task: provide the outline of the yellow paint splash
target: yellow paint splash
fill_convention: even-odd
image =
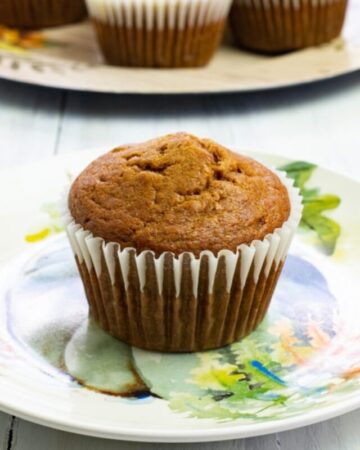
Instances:
[[[50,228],[45,228],[40,231],[36,233],[26,235],[25,238],[26,242],[31,243],[33,243],[41,241],[45,239],[49,236],[51,232]]]

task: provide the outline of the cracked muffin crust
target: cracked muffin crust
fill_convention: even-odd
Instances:
[[[275,173],[250,158],[235,154],[209,139],[201,139],[186,133],[177,133],[139,144],[119,147],[95,160],[80,174],[73,184],[69,196],[69,208],[74,220],[85,229],[109,242],[118,242],[122,248],[133,247],[138,251],[151,250],[157,255],[169,251],[177,255],[183,252],[191,252],[198,256],[202,250],[210,250],[215,254],[224,249],[235,251],[238,245],[262,239],[269,233],[282,226],[289,216],[290,204],[287,191]]]

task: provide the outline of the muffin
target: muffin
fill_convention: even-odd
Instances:
[[[300,49],[325,43],[339,36],[343,26],[347,4],[347,0],[324,0],[320,1],[300,0],[265,0],[261,2],[254,0],[234,0],[230,15],[230,22],[236,44],[240,47],[266,53],[280,53]]]
[[[70,23],[78,21],[85,17],[86,11],[84,0],[0,0],[0,24],[16,28],[33,29],[56,26]]]
[[[136,145],[128,145],[117,148],[95,160],[79,175],[71,186],[64,215],[65,226],[71,243],[90,307],[90,313],[101,327],[116,338],[143,349],[173,352],[189,352],[217,348],[241,339],[255,329],[264,317],[283,266],[289,245],[301,216],[301,198],[291,182],[282,174],[277,174],[250,158],[235,154],[209,139],[200,139],[185,133],[178,133]]]
[[[106,61],[110,64],[125,66],[170,68],[175,67],[194,67],[207,65],[218,46],[222,36],[225,23],[232,0],[148,0],[140,2],[136,0],[87,0],[88,9],[97,33],[99,44]]]

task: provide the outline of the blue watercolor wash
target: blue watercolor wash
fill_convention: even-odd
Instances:
[[[279,316],[288,318],[294,325],[296,334],[306,341],[307,337],[307,330],[310,319],[321,325],[322,329],[331,336],[335,335],[334,328],[334,318],[337,314],[338,310],[336,298],[331,293],[327,281],[320,271],[311,263],[297,256],[289,255],[285,265],[273,298],[269,312],[272,323]]]

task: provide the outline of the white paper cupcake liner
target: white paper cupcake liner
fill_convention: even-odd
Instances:
[[[132,28],[143,28],[144,24],[148,30],[156,29],[161,30],[167,26],[170,28],[185,29],[187,27],[199,26],[219,21],[223,19],[227,16],[232,0],[142,0],[86,0],[89,12],[92,17],[102,22],[121,27]]]
[[[211,59],[219,45],[232,0],[87,0],[88,8],[93,21],[102,53],[109,64],[122,66],[167,68],[180,67],[198,67],[206,65]]]
[[[293,188],[293,182],[280,172],[276,172],[288,191],[291,207],[289,218],[282,226],[261,240],[256,240],[251,245],[241,244],[236,252],[221,250],[216,257],[211,251],[203,251],[198,258],[191,253],[184,253],[178,256],[165,252],[158,257],[151,251],[144,251],[138,254],[134,248],[121,249],[119,244],[111,242],[107,243],[101,237],[96,237],[75,223],[66,205],[63,214],[63,222],[84,283],[92,314],[102,327],[115,336],[131,344],[147,349],[165,351],[195,351],[222,346],[235,341],[252,331],[262,319],[266,311],[293,237],[301,218],[302,208],[302,199],[297,188]]]

